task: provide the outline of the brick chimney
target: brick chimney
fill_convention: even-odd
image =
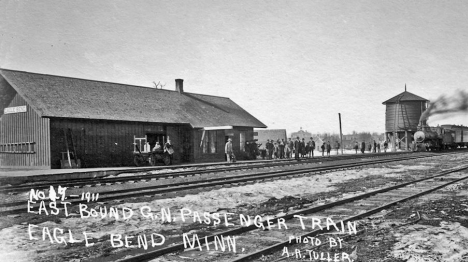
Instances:
[[[177,92],[182,93],[184,92],[183,87],[183,79],[175,79],[176,85],[176,90]]]

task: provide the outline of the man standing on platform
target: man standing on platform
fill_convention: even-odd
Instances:
[[[281,139],[280,143],[279,144],[280,155],[280,159],[283,159],[284,157],[285,146],[285,142],[284,139]]]
[[[331,147],[330,141],[327,141],[326,148],[327,152],[327,156],[330,157]]]
[[[294,142],[295,158],[297,160],[299,160],[300,155],[299,155],[302,150],[301,145],[300,139],[301,138],[297,137],[295,142]]]
[[[267,144],[266,144],[268,155],[268,159],[270,160],[272,159],[274,147],[273,140],[271,139],[272,140],[267,140]]]
[[[230,138],[229,137],[228,141],[225,146],[225,151],[227,162],[230,163],[232,162],[232,156],[233,152],[232,147],[232,139]]]
[[[286,148],[287,146],[286,152],[287,158],[291,159],[292,158],[292,154],[294,149],[294,143],[291,139],[290,137],[289,140],[287,143]]]

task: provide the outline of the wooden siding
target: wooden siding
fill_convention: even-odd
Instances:
[[[386,105],[386,119],[385,128],[386,132],[401,131],[409,130],[414,131],[416,130],[419,123],[420,117],[426,108],[425,103],[420,101],[416,101],[414,102],[402,102],[398,104],[391,103]]]
[[[3,115],[0,120],[0,144],[15,143],[34,142],[34,153],[10,153],[0,152],[0,166],[5,167],[13,167],[42,168],[46,169],[50,168],[50,152],[49,119],[40,117],[36,113],[19,94],[16,94],[8,106],[9,107],[22,106],[26,106],[26,112],[7,114]]]
[[[64,129],[71,129],[78,159],[81,159],[82,167],[99,167],[122,166],[134,166],[133,159],[133,148],[134,136],[139,137],[144,137],[147,133],[164,134],[166,139],[168,135],[175,150],[173,164],[184,162],[181,156],[185,153],[181,150],[182,146],[179,137],[182,132],[189,130],[188,127],[175,125],[167,125],[151,123],[130,122],[120,121],[88,120],[67,119],[51,118],[51,150],[52,168],[60,168],[61,152],[66,152]],[[162,126],[164,131],[159,130]]]
[[[242,160],[242,154],[240,151],[240,132],[245,132],[246,137],[246,141],[253,140],[254,133],[253,128],[245,127],[235,127],[234,129],[226,130],[217,130],[216,139],[216,153],[203,153],[202,147],[200,147],[201,140],[203,131],[202,129],[195,129],[193,132],[193,142],[194,162],[220,162],[226,160],[225,155],[225,151],[226,137],[232,138],[233,149],[234,153],[238,158],[240,160]]]

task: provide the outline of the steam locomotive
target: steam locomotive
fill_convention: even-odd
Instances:
[[[432,151],[434,150],[451,149],[461,147],[468,147],[468,127],[460,125],[461,126],[453,125],[444,125],[435,127],[431,127],[426,125],[418,125],[418,131],[414,135],[414,139],[417,147],[422,148],[424,147]]]

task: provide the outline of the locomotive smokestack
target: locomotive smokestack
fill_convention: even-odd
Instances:
[[[183,87],[183,81],[185,80],[181,79],[175,79],[176,85],[176,91],[180,93],[183,93],[184,92]]]

